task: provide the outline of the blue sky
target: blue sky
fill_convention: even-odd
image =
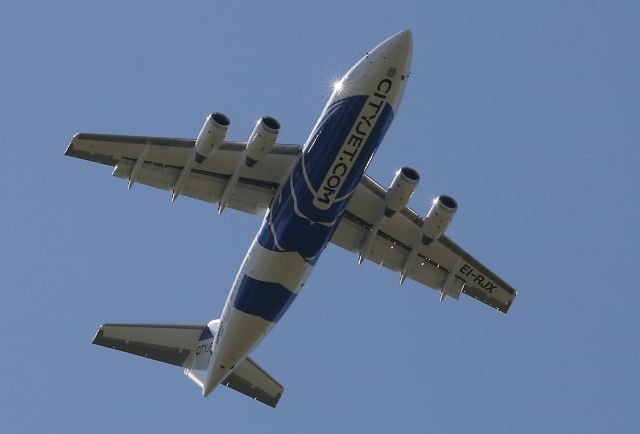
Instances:
[[[400,0],[392,2],[116,2],[5,2],[0,5],[0,126],[2,199],[0,263],[0,337],[2,341],[0,404],[1,432],[173,433],[178,432],[453,432],[636,432],[640,360],[637,277],[640,206],[638,196],[640,152],[640,6],[636,1],[434,2]],[[217,317],[245,251],[259,226],[257,218],[228,210],[220,217],[212,205],[181,198],[172,206],[169,194],[138,185],[129,193],[125,183],[111,177],[109,168],[64,157],[64,150],[76,131],[194,138],[210,111],[222,111],[231,118],[230,139],[245,140],[258,116],[273,115],[283,124],[280,142],[303,143],[330,92],[330,84],[379,41],[407,27],[414,31],[413,69],[402,106],[368,172],[386,185],[397,168],[411,164],[423,177],[411,205],[423,213],[432,197],[445,193],[454,196],[461,206],[448,234],[520,291],[506,317],[469,298],[439,304],[437,292],[410,282],[400,287],[396,275],[334,247],[327,250],[295,304],[253,356],[286,386],[285,394],[275,411],[223,388],[205,400],[180,369],[90,345],[100,322],[204,322]]]

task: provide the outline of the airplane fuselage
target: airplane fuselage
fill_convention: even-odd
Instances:
[[[404,31],[383,42],[354,65],[338,83],[304,146],[303,151],[273,202],[241,266],[223,309],[218,330],[215,336],[203,394],[207,396],[254,348],[279,320],[294,300],[336,229],[349,200],[391,123],[400,103],[409,72],[412,42],[410,31]]]

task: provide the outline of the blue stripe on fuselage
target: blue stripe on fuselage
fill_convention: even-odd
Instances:
[[[272,251],[296,251],[306,260],[314,266],[323,242],[331,237],[334,228],[312,222],[308,219],[298,216],[295,211],[295,201],[291,189],[291,185],[288,181],[283,187],[279,199],[282,199],[275,205],[265,218],[262,228],[258,236],[258,241],[261,246]]]
[[[258,235],[258,243],[266,249],[277,252],[288,251],[298,252],[309,264],[314,265],[338,226],[339,219],[349,200],[349,195],[357,186],[367,166],[393,119],[393,110],[387,102],[378,114],[379,118],[368,135],[341,186],[337,197],[346,197],[346,200],[337,200],[328,210],[320,210],[313,205],[315,190],[320,186],[367,101],[367,96],[355,96],[338,101],[329,106],[289,177],[271,206]],[[243,275],[234,303],[235,308],[246,313],[258,316],[272,322],[278,321],[297,295],[278,283],[265,282]],[[304,174],[305,168],[309,185]]]
[[[368,97],[356,96],[339,101],[320,123],[304,152],[304,159],[299,159],[268,214],[258,237],[258,242],[265,248],[275,251],[296,251],[310,263],[315,264],[322,250],[329,241],[337,226],[339,218],[347,204],[349,198],[337,202],[327,210],[319,210],[313,204],[314,192],[310,191],[303,174],[303,163],[310,182],[314,188],[321,183],[350,131]],[[385,104],[374,127],[373,127],[339,193],[340,196],[347,196],[355,189],[393,118],[393,111],[389,104]]]
[[[244,275],[238,289],[236,297],[234,301],[234,307],[242,312],[261,317],[270,322],[277,322],[284,313],[295,298],[296,294],[290,291],[280,284],[261,281]]]
[[[332,104],[331,109],[326,111],[324,116],[316,129],[312,138],[308,142],[303,151],[303,158],[307,175],[314,191],[318,191],[321,183],[328,171],[364,106],[368,98],[365,94],[342,99]]]
[[[347,200],[339,200],[334,202],[332,206],[325,210],[318,209],[314,204],[315,192],[322,189],[322,183],[337,158],[342,159],[342,155],[338,156],[353,126],[358,120],[358,116],[367,100],[367,96],[358,96],[345,99],[343,104],[333,113],[325,124],[324,130],[331,131],[340,131],[339,135],[331,133],[324,133],[319,129],[313,141],[313,146],[306,148],[303,157],[294,168],[292,175],[294,179],[294,188],[299,211],[312,220],[318,222],[334,222],[346,206]],[[387,102],[377,115],[378,119],[368,135],[367,139],[359,148],[359,152],[348,174],[335,194],[335,198],[346,198],[351,194],[358,184],[394,117],[393,109]],[[303,165],[310,183],[314,191],[310,192],[306,183],[298,182],[297,176],[302,176]],[[358,109],[354,116],[354,108]]]

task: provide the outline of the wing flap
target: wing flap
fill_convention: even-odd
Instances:
[[[401,272],[410,250],[408,246],[386,232],[379,230],[377,235],[367,256],[369,260],[395,272]],[[353,214],[346,212],[331,241],[337,245],[358,254],[371,225],[359,219]],[[432,288],[438,288],[443,285],[448,273],[436,263],[418,255],[415,260],[411,271],[407,277]]]
[[[228,207],[252,214],[257,214],[268,208],[273,197],[278,187],[277,183],[263,182],[247,178],[240,178]],[[195,199],[212,203],[218,203],[227,181],[230,177],[229,175],[201,170],[192,170],[189,175],[181,191],[181,195],[187,196]],[[180,173],[181,169],[144,162],[136,182],[167,191],[172,191]],[[127,180],[132,172],[135,162],[128,160],[123,160],[116,165],[112,176]]]

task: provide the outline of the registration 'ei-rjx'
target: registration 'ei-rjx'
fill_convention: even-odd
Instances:
[[[398,110],[408,77],[412,51],[412,34],[407,29],[386,40],[366,54],[339,81],[304,145],[283,145],[275,143],[281,125],[274,117],[262,117],[246,142],[224,141],[230,122],[224,114],[212,113],[206,120],[196,140],[78,133],[73,139],[65,155],[114,166],[113,175],[128,180],[129,188],[138,182],[170,191],[173,200],[182,195],[218,204],[220,213],[227,207],[254,214],[265,214],[262,224],[243,261],[219,319],[195,325],[147,324],[102,324],[93,343],[183,367],[187,376],[200,386],[205,397],[221,384],[275,407],[284,388],[248,356],[283,315],[296,297],[328,242],[356,253],[360,262],[366,258],[400,274],[400,283],[408,278],[440,291],[441,300],[447,296],[457,300],[462,292],[506,314],[516,295],[515,290],[443,234],[458,208],[455,199],[442,195],[436,198],[424,219],[406,205],[419,181],[419,174],[409,166],[398,170],[388,190],[364,173]]]

